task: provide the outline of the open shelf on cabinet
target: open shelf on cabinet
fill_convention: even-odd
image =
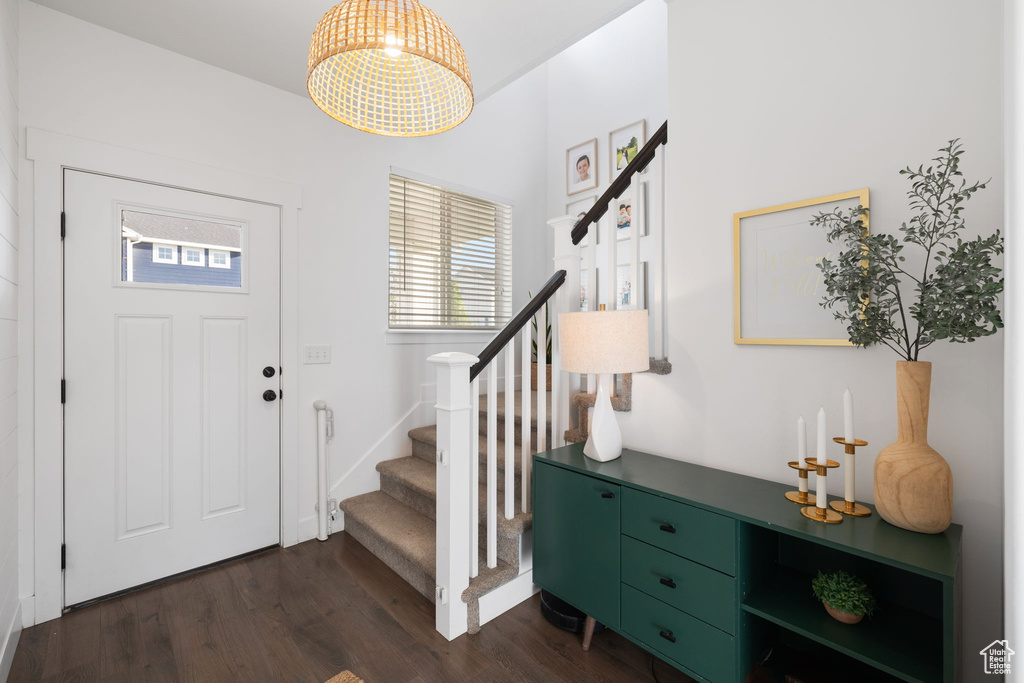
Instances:
[[[773,577],[744,599],[743,610],[908,682],[925,683],[942,680],[942,634],[939,620],[893,603],[880,603],[875,615],[855,625],[842,624],[831,617],[811,592],[809,575],[793,570],[779,567]]]

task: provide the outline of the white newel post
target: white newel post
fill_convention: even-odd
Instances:
[[[436,409],[437,427],[436,566],[435,627],[449,641],[467,632],[467,605],[462,599],[462,594],[469,584],[469,569],[471,558],[476,551],[470,544],[475,516],[471,514],[471,490],[477,485],[471,479],[471,436],[471,395],[469,370],[479,359],[469,354],[451,352],[431,356],[428,361],[437,366],[437,392]]]
[[[552,299],[552,357],[553,369],[552,392],[552,439],[550,447],[555,448],[564,445],[564,432],[572,426],[573,417],[571,407],[572,396],[580,391],[580,375],[562,373],[559,333],[557,322],[560,313],[579,311],[582,260],[580,247],[572,243],[571,233],[577,221],[575,217],[567,215],[548,220],[548,225],[554,229],[554,270],[566,270],[566,281]]]

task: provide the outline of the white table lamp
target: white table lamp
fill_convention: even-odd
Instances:
[[[625,310],[570,313],[560,315],[559,321],[562,368],[568,372],[597,375],[642,372],[649,369],[648,314],[646,310]],[[622,450],[621,433],[603,382],[598,376],[598,390],[587,442],[584,449],[585,455],[597,461],[609,461],[619,457]]]

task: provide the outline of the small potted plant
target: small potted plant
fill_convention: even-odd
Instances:
[[[815,597],[821,600],[827,612],[838,621],[848,624],[855,624],[861,621],[864,616],[870,616],[876,609],[876,600],[865,582],[859,578],[843,570],[828,572],[819,571],[811,585]]]

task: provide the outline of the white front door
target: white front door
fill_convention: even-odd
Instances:
[[[74,605],[280,542],[280,448],[279,373],[280,357],[280,207],[71,170],[64,176],[64,204],[68,222],[64,248],[66,402],[64,408],[65,541],[66,545],[65,606]]]

